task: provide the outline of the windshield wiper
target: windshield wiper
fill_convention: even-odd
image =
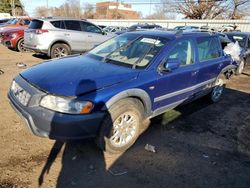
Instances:
[[[103,57],[102,61],[106,61],[106,59],[110,59],[110,58],[112,55],[113,54],[119,51],[122,51],[128,48],[129,46],[142,37],[142,35],[140,35],[140,36],[136,38],[133,40],[132,40],[126,44],[118,48],[114,51],[108,54],[107,56]]]
[[[159,37],[158,37],[153,44],[151,44],[149,49],[144,53],[144,55],[139,58],[134,64],[133,62],[132,69],[135,69],[138,63],[139,64],[142,60],[143,59],[144,59],[147,54],[154,48],[156,41],[160,40],[159,39]]]

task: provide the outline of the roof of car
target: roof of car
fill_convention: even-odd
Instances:
[[[53,21],[64,20],[77,20],[80,21],[80,20],[84,21],[82,20],[87,21],[84,19],[75,18],[63,17],[48,17],[44,18],[39,18],[35,20],[49,21]]]
[[[250,32],[225,32],[226,35],[232,35],[245,36],[249,36],[250,34]]]
[[[219,34],[208,32],[200,32],[196,31],[194,32],[190,31],[186,32],[167,31],[155,30],[148,30],[146,31],[139,31],[129,32],[132,33],[145,35],[149,35],[153,36],[166,38],[171,39],[176,38],[178,36],[182,36],[180,35],[187,36],[193,36],[200,37],[204,36],[204,37],[206,36],[217,35]]]

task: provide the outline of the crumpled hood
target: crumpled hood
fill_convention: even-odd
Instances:
[[[68,96],[78,96],[99,89],[130,80],[136,78],[138,74],[138,70],[136,70],[99,61],[94,59],[89,55],[82,56],[68,57],[60,59],[53,60],[36,65],[20,73],[22,77],[35,86],[41,89],[46,92],[57,95]]]

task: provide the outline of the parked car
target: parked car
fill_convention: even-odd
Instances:
[[[39,53],[47,54],[49,57],[54,58],[66,56],[73,53],[79,53],[87,51],[97,45],[114,36],[105,32],[97,26],[85,20],[54,18],[49,19],[37,19],[33,20],[29,26],[25,31],[24,36],[24,47],[32,50]]]
[[[176,30],[191,30],[195,29],[196,30],[200,28],[197,26],[177,26],[173,29]]]
[[[99,28],[103,29],[108,26],[102,25],[98,25],[98,27],[101,27]]]
[[[0,25],[7,23],[10,19],[0,19]]]
[[[146,24],[148,23],[142,24],[141,23],[139,24],[140,23],[133,25],[129,27],[125,30],[120,31],[116,32],[117,35],[124,34],[122,33],[135,31],[148,30],[161,29],[162,27],[162,26],[154,24]]]
[[[186,33],[176,36],[175,32],[147,31],[139,31],[126,33],[113,38],[101,44],[84,55],[73,56],[54,60],[34,66],[22,72],[13,80],[8,96],[14,109],[23,117],[33,133],[36,135],[53,139],[76,139],[90,137],[97,137],[97,143],[103,150],[113,153],[124,151],[134,143],[143,129],[143,121],[163,113],[182,104],[206,95],[210,102],[216,102],[221,99],[225,82],[225,74],[229,71],[236,68],[232,61],[231,57],[224,54],[221,47],[218,35],[207,33]]]
[[[20,27],[27,28],[31,20],[31,18],[16,18],[11,20],[7,22],[5,23],[7,24],[1,25],[0,26],[0,30],[3,30],[7,28],[13,28]]]
[[[5,46],[9,48],[11,48],[20,52],[24,52],[25,50],[24,46],[23,48],[24,40],[24,28],[14,28],[9,30],[5,32],[4,32],[3,36],[1,40],[1,43]]]
[[[0,23],[0,27],[1,26],[7,25],[12,23],[11,22],[16,18],[12,18],[8,20],[8,21]]]
[[[4,30],[0,30],[0,44],[3,39],[6,32],[12,30],[16,28],[5,28]]]
[[[108,26],[104,28],[104,31],[107,32],[114,33],[127,30],[128,29],[124,27],[112,26]]]
[[[241,74],[243,71],[245,66],[250,64],[250,33],[244,32],[226,32],[225,34],[227,35],[230,40],[234,42],[238,41],[239,44],[242,49],[241,54],[241,61],[238,68],[236,72],[236,74]]]

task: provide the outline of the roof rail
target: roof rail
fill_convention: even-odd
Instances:
[[[183,32],[183,30],[178,30],[175,32],[175,36],[178,37],[182,36]]]

